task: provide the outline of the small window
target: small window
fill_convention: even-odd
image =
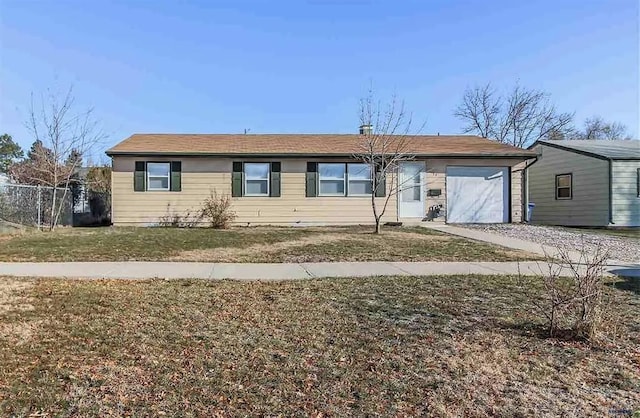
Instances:
[[[345,163],[318,163],[319,179],[319,196],[345,196]]]
[[[153,163],[149,162],[147,165],[147,190],[152,191],[166,191],[170,190],[170,163]]]
[[[348,195],[369,195],[372,193],[371,174],[371,168],[369,164],[348,164]]]
[[[564,174],[560,175],[556,175],[556,199],[563,200],[572,199],[572,174]]]
[[[638,168],[637,171],[637,197],[640,197],[640,168]]]
[[[245,196],[269,196],[269,174],[270,170],[269,163],[244,163],[245,183]]]

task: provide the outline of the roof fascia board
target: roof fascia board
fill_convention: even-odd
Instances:
[[[142,157],[153,156],[172,156],[195,157],[215,157],[222,158],[253,157],[262,158],[266,157],[271,158],[336,158],[353,157],[355,154],[322,154],[316,153],[312,154],[306,153],[199,153],[177,152],[141,152],[119,151],[106,151],[107,156],[138,156]],[[456,158],[465,159],[488,158],[496,159],[503,158],[514,158],[529,159],[536,158],[537,154],[519,154],[414,154],[415,157],[422,158]]]
[[[564,146],[558,144],[541,141],[537,141],[527,149],[530,149],[537,145],[547,146],[549,147],[571,152],[578,154],[595,158],[603,160],[610,160],[610,158],[603,156],[599,154],[581,150],[578,150],[570,147]]]

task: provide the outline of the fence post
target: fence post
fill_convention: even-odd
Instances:
[[[41,227],[41,186],[37,184],[37,226],[39,230]]]

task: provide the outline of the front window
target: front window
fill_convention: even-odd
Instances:
[[[245,183],[245,196],[269,196],[269,171],[270,173],[269,163],[244,163]]]
[[[154,191],[168,191],[170,187],[170,163],[153,163],[149,162],[151,163],[147,163],[147,190]]]
[[[322,196],[345,196],[345,164],[341,163],[318,163],[319,179],[319,194]]]
[[[348,195],[369,195],[372,193],[371,174],[371,168],[369,164],[348,164]]]
[[[563,174],[561,175],[556,175],[556,199],[561,200],[565,200],[572,199],[572,174]]]

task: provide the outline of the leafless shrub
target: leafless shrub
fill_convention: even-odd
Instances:
[[[199,212],[193,213],[189,210],[183,213],[174,212],[171,208],[171,204],[167,204],[166,214],[159,218],[158,226],[162,227],[185,228],[189,228],[196,227],[200,222],[202,218]]]
[[[535,293],[525,290],[537,311],[545,318],[549,337],[555,337],[568,332],[572,338],[589,341],[599,340],[607,316],[605,300],[604,268],[608,257],[608,252],[599,246],[591,255],[583,246],[578,259],[572,258],[568,250],[560,248],[555,256],[547,254],[545,263],[541,269],[542,293]],[[524,283],[524,278],[520,274],[520,282]],[[527,285],[522,289],[529,289]]]
[[[211,227],[222,229],[227,228],[232,221],[236,218],[236,214],[231,209],[232,201],[230,195],[218,195],[216,191],[211,191],[209,197],[206,198],[203,203],[199,213],[201,219],[207,219]]]
[[[236,215],[231,209],[232,200],[229,195],[218,195],[216,191],[211,191],[209,196],[203,202],[201,208],[196,211],[189,210],[181,212],[177,212],[172,209],[171,204],[167,204],[166,214],[161,216],[157,224],[159,227],[190,228],[199,226],[205,221],[211,228],[222,229],[227,228],[231,222],[235,219]]]

